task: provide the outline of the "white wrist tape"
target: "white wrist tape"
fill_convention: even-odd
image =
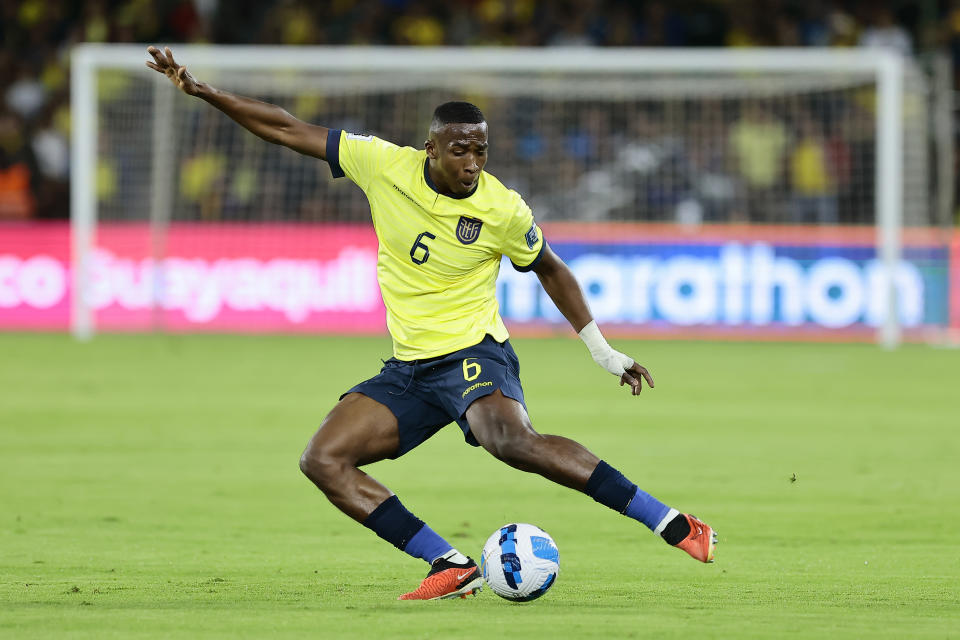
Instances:
[[[595,321],[591,321],[579,332],[579,336],[586,345],[592,357],[597,364],[618,378],[630,367],[634,364],[634,360],[628,356],[611,348],[601,333]]]

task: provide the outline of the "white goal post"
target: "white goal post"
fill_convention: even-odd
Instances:
[[[178,45],[173,49],[179,63],[187,65],[202,80],[210,79],[207,70],[281,76],[302,71],[333,70],[341,74],[375,72],[395,76],[400,83],[431,74],[481,74],[486,79],[530,73],[546,78],[543,91],[578,91],[563,74],[598,79],[617,77],[619,85],[604,90],[627,92],[645,90],[621,79],[630,77],[662,79],[664,91],[670,91],[669,81],[674,75],[695,72],[702,77],[734,78],[742,82],[753,74],[825,80],[852,73],[869,79],[876,86],[874,192],[877,257],[882,262],[889,309],[878,329],[877,342],[890,349],[902,340],[896,305],[894,274],[901,257],[901,240],[904,216],[904,76],[910,61],[888,51],[856,49],[735,49],[435,48],[327,47],[270,47]],[[90,262],[98,223],[97,168],[102,120],[98,115],[98,80],[103,72],[120,71],[136,75],[153,86],[153,117],[142,125],[151,129],[150,198],[138,206],[149,207],[150,224],[163,226],[171,217],[170,141],[175,126],[170,105],[186,98],[174,90],[166,79],[145,67],[146,46],[81,44],[72,52],[72,109],[71,208],[73,283],[72,333],[79,339],[87,339],[95,332],[95,314],[89,302]],[[652,82],[646,92],[662,90]],[[589,82],[578,90],[590,91]]]

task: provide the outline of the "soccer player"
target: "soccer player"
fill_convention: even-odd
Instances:
[[[464,102],[450,102],[436,107],[423,150],[397,146],[385,140],[305,123],[277,106],[222,91],[199,81],[174,60],[171,50],[149,47],[150,68],[165,74],[185,93],[205,100],[260,138],[327,161],[334,177],[346,176],[366,192],[379,245],[377,273],[395,353],[376,376],[349,389],[326,417],[301,456],[300,468],[337,508],[401,550],[430,564],[429,574],[416,589],[399,597],[405,600],[449,598],[478,592],[482,583],[477,565],[405,508],[397,496],[359,468],[376,461],[403,456],[452,421],[458,423],[468,444],[480,446],[507,464],[585,493],[603,505],[638,521],[665,540],[703,562],[713,562],[717,536],[709,526],[658,501],[577,442],[564,437],[537,433],[529,421],[519,377],[519,363],[498,310],[494,284],[504,254],[518,271],[533,271],[552,300],[584,341],[594,361],[639,395],[644,381],[653,388],[651,374],[631,358],[611,348],[593,320],[581,290],[571,271],[550,248],[524,199],[484,171],[488,150],[488,125],[478,107]]]

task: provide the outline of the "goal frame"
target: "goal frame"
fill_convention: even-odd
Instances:
[[[902,254],[903,200],[903,138],[904,58],[889,50],[794,48],[708,49],[625,48],[613,49],[564,48],[419,47],[265,46],[177,45],[177,56],[194,68],[277,70],[318,69],[396,71],[514,72],[667,73],[695,70],[701,72],[759,71],[766,72],[848,72],[872,74],[877,86],[875,195],[877,256],[883,268],[888,305],[883,323],[877,329],[877,343],[890,350],[901,343],[894,275]],[[137,70],[153,75],[155,113],[151,170],[151,225],[162,226],[170,220],[172,176],[166,157],[170,155],[171,106],[175,93],[164,78],[146,67],[146,45],[130,45],[85,43],[75,46],[71,55],[71,109],[73,116],[71,139],[71,244],[72,282],[71,333],[79,340],[89,340],[95,333],[95,314],[89,303],[91,257],[95,244],[97,209],[95,186],[97,159],[97,71],[102,68]]]

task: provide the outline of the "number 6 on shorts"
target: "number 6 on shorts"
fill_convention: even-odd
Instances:
[[[481,372],[481,367],[479,363],[475,362],[470,362],[474,358],[468,358],[463,360],[463,369],[464,379],[467,381],[471,381],[477,378]]]

